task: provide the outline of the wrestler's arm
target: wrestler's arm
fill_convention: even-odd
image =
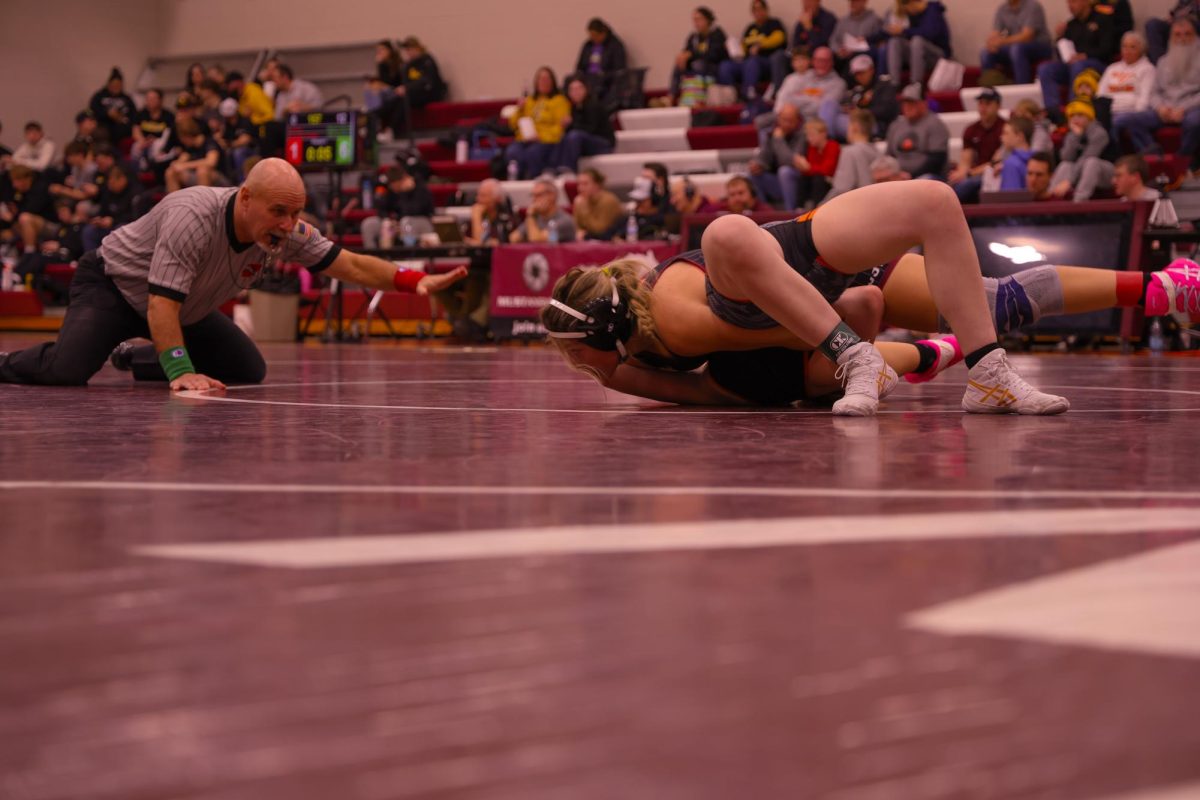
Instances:
[[[708,373],[706,369],[692,372],[674,372],[643,367],[628,363],[618,366],[603,385],[619,392],[662,402],[689,405],[750,405],[747,401],[721,388]]]

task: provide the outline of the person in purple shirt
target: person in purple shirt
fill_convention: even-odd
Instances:
[[[627,58],[624,45],[604,20],[597,17],[591,19],[587,26],[588,39],[582,45],[578,58],[575,73],[585,76],[593,93],[600,98],[605,97],[617,73],[627,68]]]
[[[1004,191],[1026,189],[1026,169],[1032,153],[1028,140],[1032,134],[1032,123],[1026,118],[1014,118],[1005,123],[1001,136],[1002,144],[1008,154],[1003,161],[1000,178],[1000,189]]]

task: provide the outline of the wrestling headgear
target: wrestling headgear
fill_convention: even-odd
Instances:
[[[612,297],[596,297],[577,310],[552,298],[548,304],[575,319],[565,331],[548,331],[549,337],[565,339],[581,339],[586,345],[601,351],[617,351],[623,360],[628,355],[624,344],[633,333],[633,318],[628,302],[620,297],[616,281],[610,277],[612,288]]]

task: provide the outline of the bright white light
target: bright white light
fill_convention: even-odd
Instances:
[[[1031,246],[1010,247],[1000,243],[991,243],[988,250],[1001,257],[1011,260],[1014,264],[1021,265],[1046,260],[1045,256]]]

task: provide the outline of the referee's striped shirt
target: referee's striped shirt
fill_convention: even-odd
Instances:
[[[238,188],[191,187],[171,193],[145,216],[106,235],[99,250],[107,273],[133,308],[146,317],[150,293],[181,302],[180,321],[182,325],[194,324],[258,280],[268,255],[257,243],[240,243],[235,237],[233,217]],[[301,264],[315,273],[329,266],[342,250],[308,224],[299,221],[277,255],[278,260]]]

